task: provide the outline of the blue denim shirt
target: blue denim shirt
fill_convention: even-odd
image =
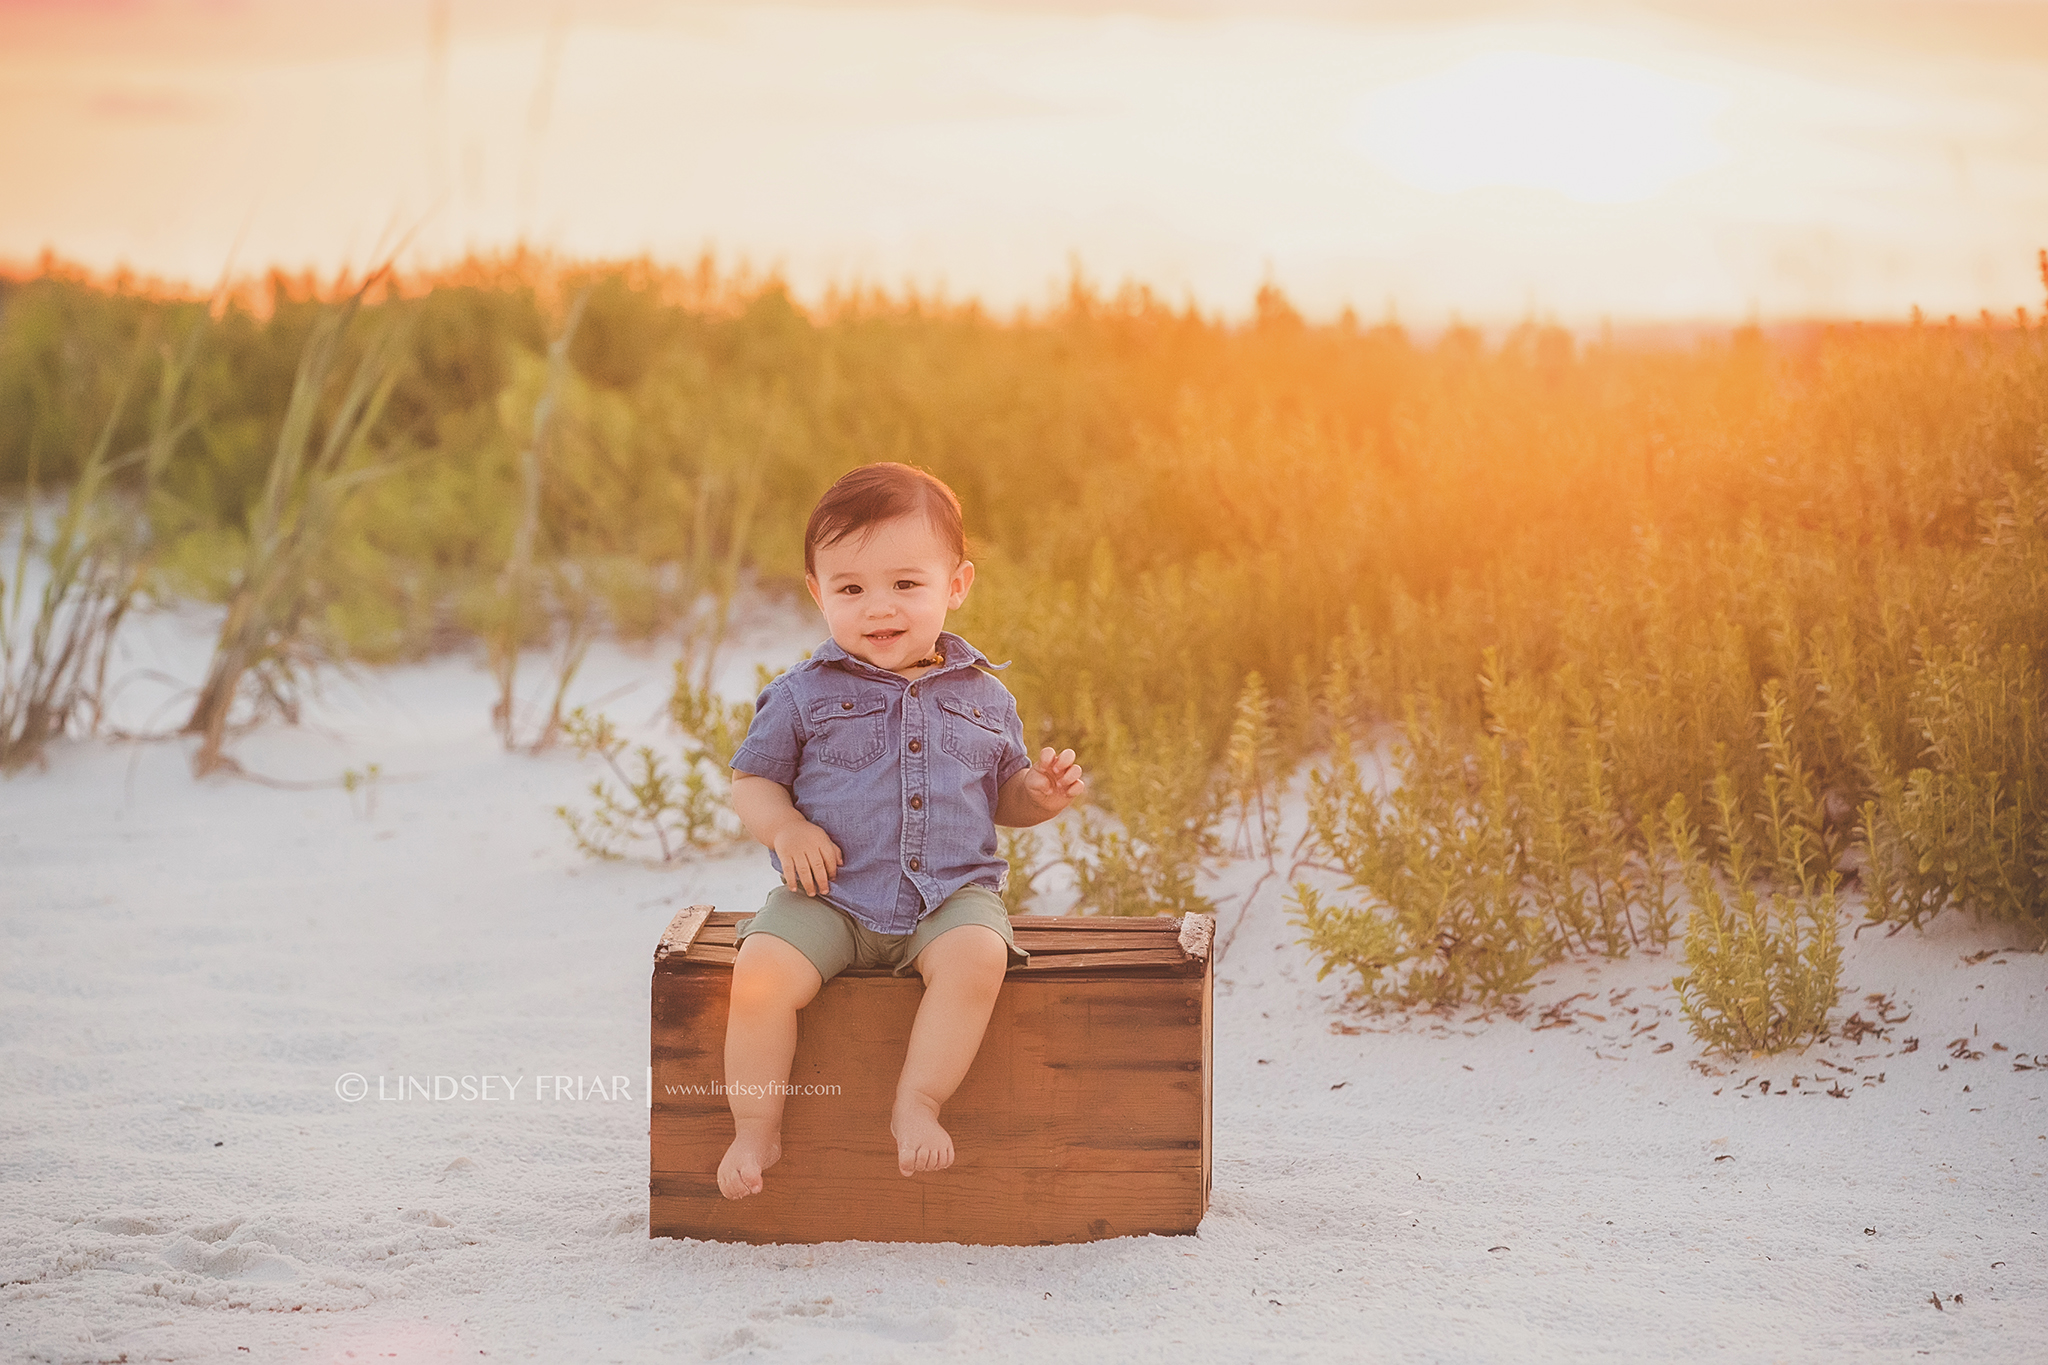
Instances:
[[[798,812],[827,832],[845,856],[825,899],[879,933],[907,934],[952,893],[970,884],[1001,890],[1008,866],[999,854],[994,815],[1001,785],[1030,764],[1014,699],[1003,685],[976,666],[994,667],[979,650],[947,631],[936,642],[945,663],[913,681],[855,658],[829,639],[806,661],[777,677],[761,692],[747,736],[731,763],[736,771],[769,778],[790,788]]]

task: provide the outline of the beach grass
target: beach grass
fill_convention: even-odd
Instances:
[[[264,563],[287,585],[293,639],[370,662],[482,643],[497,660],[552,641],[568,667],[592,630],[681,640],[702,688],[740,592],[797,592],[804,514],[833,477],[870,459],[917,462],[960,491],[981,576],[956,626],[1007,668],[1031,740],[1078,748],[1098,799],[1062,844],[1085,910],[1113,914],[1204,908],[1201,873],[1229,850],[1336,875],[1295,892],[1303,930],[1331,970],[1355,970],[1360,989],[1411,1002],[1503,998],[1558,954],[1624,954],[1663,945],[1710,892],[1799,948],[1817,919],[1851,903],[1890,927],[1955,908],[2048,936],[2048,806],[2040,655],[2048,613],[2048,331],[2030,317],[1731,330],[1680,349],[1633,349],[1531,322],[1492,338],[1459,326],[1427,339],[1392,323],[1307,322],[1271,287],[1243,323],[1078,283],[1056,308],[999,319],[978,306],[857,292],[805,309],[772,277],[512,256],[367,289],[274,277],[224,303],[190,366],[195,419],[158,443],[150,587],[227,602],[230,626],[193,722],[212,737],[276,634],[246,623]],[[62,481],[90,503],[137,485],[70,437],[103,419],[108,450],[146,444],[148,419],[106,396],[162,377],[132,339],[188,303],[52,270],[0,292],[0,489]],[[1309,767],[1318,816],[1307,846],[1272,847],[1271,798]],[[344,499],[322,487],[398,451],[383,476]],[[1690,987],[1718,991],[1708,948],[1686,938]],[[530,746],[561,729],[560,695],[542,715]]]

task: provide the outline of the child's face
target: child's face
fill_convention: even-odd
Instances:
[[[835,642],[855,657],[889,671],[907,674],[911,665],[931,654],[949,611],[962,606],[975,575],[972,562],[957,559],[921,513],[913,513],[874,525],[814,551],[815,574],[807,576],[807,587],[825,616]]]

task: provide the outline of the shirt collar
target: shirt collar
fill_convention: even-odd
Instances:
[[[937,637],[936,646],[947,662],[922,676],[928,678],[975,666],[998,670],[1009,667],[1009,663],[997,664],[990,661],[985,654],[962,638],[950,632],[943,632]],[[829,637],[811,653],[811,662],[820,665],[837,663],[854,672],[879,679],[908,684],[911,680],[858,659]]]

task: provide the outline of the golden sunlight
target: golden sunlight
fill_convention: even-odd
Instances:
[[[1430,75],[1386,87],[1360,102],[1350,131],[1354,145],[1396,177],[1418,188],[1445,194],[1493,186],[1549,190],[1585,203],[1622,203],[1651,198],[1672,183],[1726,159],[1727,151],[1713,136],[1712,123],[1730,97],[1715,86],[1671,77],[1627,62],[1528,51],[1497,51],[1478,55]]]

